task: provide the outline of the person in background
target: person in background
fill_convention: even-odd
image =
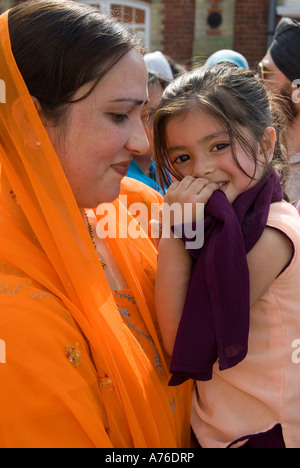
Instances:
[[[162,52],[158,51],[154,52],[152,52],[145,55],[144,57],[147,67],[148,70],[153,72],[157,74],[166,80],[170,82],[174,79],[174,75],[172,71],[171,67],[166,57]]]
[[[289,129],[288,133],[290,169],[290,179],[287,188],[287,193],[290,199],[296,206],[300,198],[300,94],[298,90],[300,82],[300,22],[289,18],[282,18],[277,27],[270,47],[258,66],[258,74],[261,79],[265,80],[267,86],[279,99],[281,105],[285,110],[288,120],[288,125]]]
[[[230,49],[222,49],[212,54],[207,60],[205,64],[205,65],[209,66],[213,66],[220,63],[229,63],[234,65],[238,67],[241,67],[247,70],[249,69],[249,65],[248,62],[245,57],[241,54],[237,52]]]
[[[155,111],[159,103],[164,90],[169,83],[170,82],[153,71],[148,71],[148,87],[149,99],[147,104],[144,109],[143,116],[144,126],[149,144],[147,152],[140,155],[133,155],[132,160],[127,173],[127,177],[138,180],[159,192],[161,194],[163,194],[163,190],[157,180],[156,169],[156,164],[154,161],[153,134],[153,119]]]
[[[148,71],[148,84],[149,100],[147,106],[145,106],[143,118],[145,125],[145,129],[149,144],[149,147],[146,153],[139,155],[134,155],[127,173],[127,177],[135,179],[140,181],[163,194],[163,189],[157,181],[156,164],[154,161],[153,134],[153,117],[156,109],[159,104],[162,94],[167,85],[174,79],[170,65],[164,55],[159,51],[144,55],[144,57]]]
[[[192,403],[192,426],[200,445],[207,448],[249,447],[279,448],[300,446],[300,373],[293,355],[293,347],[300,329],[299,303],[300,251],[300,220],[296,208],[284,200],[285,170],[288,164],[283,113],[263,84],[252,72],[235,67],[220,64],[213,67],[202,67],[175,80],[165,91],[155,117],[154,136],[158,169],[164,178],[167,170],[177,179],[166,192],[162,220],[162,235],[159,246],[156,291],[157,314],[165,347],[172,357],[171,366],[172,378],[169,384],[179,386],[188,379],[196,380]],[[170,221],[166,218],[170,206],[178,208],[174,219]]]
[[[172,57],[168,55],[165,54],[165,58],[166,58],[171,68],[172,73],[174,78],[175,78],[187,72],[187,67],[184,65],[178,62]]]

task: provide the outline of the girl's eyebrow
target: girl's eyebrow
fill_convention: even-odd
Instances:
[[[197,141],[197,144],[208,142],[218,137],[224,136],[228,137],[228,132],[224,131],[216,132],[212,134],[208,135]],[[169,152],[176,151],[183,151],[187,149],[187,146],[181,145],[175,145],[177,146],[172,146],[167,148]]]
[[[188,148],[186,146],[182,146],[179,145],[175,146],[167,147],[167,150],[170,152],[181,151],[183,151]]]

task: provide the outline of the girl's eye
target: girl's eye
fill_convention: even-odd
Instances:
[[[216,145],[212,148],[212,150],[213,152],[222,151],[222,150],[227,148],[231,145],[228,143],[221,143]]]
[[[118,123],[122,123],[126,121],[128,119],[128,115],[126,114],[119,114],[111,113],[110,116],[114,122]]]
[[[186,162],[190,160],[190,156],[188,155],[182,155],[178,157],[174,160],[174,164],[181,164]]]

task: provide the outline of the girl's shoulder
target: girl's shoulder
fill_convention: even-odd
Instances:
[[[276,255],[272,254],[272,258],[275,258],[278,254],[282,252],[281,246],[289,244],[289,248],[292,253],[291,257],[284,270],[284,271],[289,277],[295,275],[299,278],[300,270],[300,217],[296,208],[291,204],[284,201],[271,204],[269,215],[267,222],[267,227],[274,229],[267,229],[276,234],[277,232],[278,244],[273,245],[274,251]]]
[[[296,209],[291,205],[285,202],[279,202],[271,205],[266,227],[261,237],[252,250],[248,253],[247,258],[250,276],[251,288],[251,304],[254,304],[265,292],[276,279],[285,271],[300,267],[299,261],[300,237],[300,220]]]
[[[299,214],[297,210],[292,204],[291,204],[284,201],[271,204],[268,218],[267,222],[267,226],[275,228],[281,231],[291,240],[293,244],[300,246],[300,219]]]

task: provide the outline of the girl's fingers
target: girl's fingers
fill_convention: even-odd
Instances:
[[[197,194],[210,182],[204,178],[200,178],[196,179],[190,176],[186,176],[182,181],[175,181],[172,185],[168,190],[166,194],[167,197],[189,197]]]
[[[196,200],[199,204],[199,202],[206,203],[215,191],[218,190],[218,185],[214,183],[209,183],[203,187],[202,188],[197,195],[197,198],[202,199],[199,201],[200,200]]]

